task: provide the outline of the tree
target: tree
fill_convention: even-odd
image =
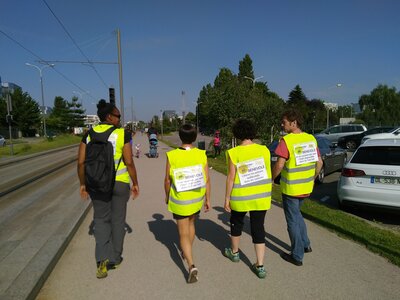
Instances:
[[[11,95],[12,105],[13,127],[17,127],[21,132],[23,136],[33,136],[37,131],[40,127],[41,121],[40,109],[38,104],[35,100],[31,98],[29,94],[25,92],[25,93],[20,89],[16,89]],[[2,125],[7,126],[8,124],[5,117],[7,113],[6,105],[5,100],[2,104],[0,108],[2,118],[1,119]]]
[[[359,104],[363,111],[360,116],[362,120],[368,121],[368,126],[374,125],[372,126],[393,125],[398,125],[400,118],[400,94],[397,92],[395,87],[390,88],[386,85],[379,84],[369,95],[362,95],[359,99]]]
[[[196,126],[196,115],[191,112],[190,111],[187,115],[186,113],[185,119],[185,123],[189,123]]]
[[[71,112],[70,107],[68,103],[65,99],[60,96],[56,96],[54,100],[54,105],[53,110],[47,120],[47,124],[50,130],[52,130],[57,133],[65,133],[70,130],[70,126],[72,122],[72,117],[70,113]]]
[[[78,98],[74,96],[71,101],[68,105],[68,106],[70,110],[70,124],[68,125],[70,128],[79,127],[83,127],[84,125],[84,120],[85,114],[84,116],[85,111],[86,110],[82,109],[82,105],[78,102]]]
[[[248,77],[254,79],[254,75],[252,63],[252,60],[248,54],[246,54],[244,58],[239,62],[239,68],[238,77],[240,81],[247,81],[252,82],[244,77]]]

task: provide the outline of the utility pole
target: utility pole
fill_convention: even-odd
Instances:
[[[182,91],[181,95],[182,93],[182,124],[185,124],[185,91]]]
[[[14,155],[12,137],[12,114],[11,116],[12,108],[12,101],[11,96],[7,87],[6,92],[6,98],[7,110],[7,114],[6,118],[9,126],[9,131],[10,149],[10,154],[13,155]]]
[[[121,30],[117,29],[117,41],[118,55],[119,75],[120,98],[120,105],[121,121],[122,127],[124,124],[124,105],[123,88],[123,84],[122,65],[122,61],[121,46],[121,42],[120,31]]]

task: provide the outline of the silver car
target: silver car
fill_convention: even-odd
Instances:
[[[0,135],[0,147],[2,147],[6,146],[6,142],[4,137]]]
[[[367,129],[364,125],[360,124],[343,124],[339,125],[335,125],[328,128],[324,130],[315,136],[320,136],[325,138],[329,140],[332,144],[337,145],[338,143],[339,138],[342,137],[354,134],[361,133],[367,130]]]
[[[369,206],[385,207],[400,210],[400,139],[380,139],[372,140],[367,141],[359,147],[345,166],[342,171],[337,187],[338,196],[340,205],[347,204],[355,204]]]

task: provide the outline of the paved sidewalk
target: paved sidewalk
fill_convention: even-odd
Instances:
[[[139,198],[129,202],[127,221],[133,229],[133,233],[126,236],[123,263],[119,269],[110,271],[108,277],[100,280],[95,277],[94,238],[88,235],[88,227],[92,218],[92,212],[90,212],[62,256],[37,298],[41,300],[48,299],[116,299],[257,299],[398,299],[400,292],[400,269],[388,262],[383,258],[370,252],[363,247],[348,240],[343,239],[321,227],[306,220],[313,249],[312,253],[305,255],[303,267],[296,267],[282,260],[278,254],[282,251],[289,251],[289,241],[282,209],[275,204],[267,214],[266,225],[266,253],[265,264],[267,271],[267,278],[263,280],[257,278],[249,269],[255,258],[248,223],[245,228],[241,243],[242,259],[239,263],[232,263],[220,253],[224,247],[229,245],[229,215],[223,211],[225,176],[210,169],[212,203],[213,209],[207,213],[202,213],[196,225],[196,238],[194,248],[195,265],[199,268],[199,282],[192,284],[186,284],[187,272],[177,250],[178,238],[176,226],[164,203],[163,181],[165,169],[165,152],[170,149],[161,143],[159,148],[160,156],[156,160],[143,156],[135,160],[139,176],[141,194]],[[139,133],[134,140],[142,145],[142,153],[148,152],[148,142]]]

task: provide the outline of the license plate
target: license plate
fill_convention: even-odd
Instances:
[[[400,183],[400,178],[396,178],[380,177],[371,177],[371,183],[388,184],[395,185],[399,185]]]

